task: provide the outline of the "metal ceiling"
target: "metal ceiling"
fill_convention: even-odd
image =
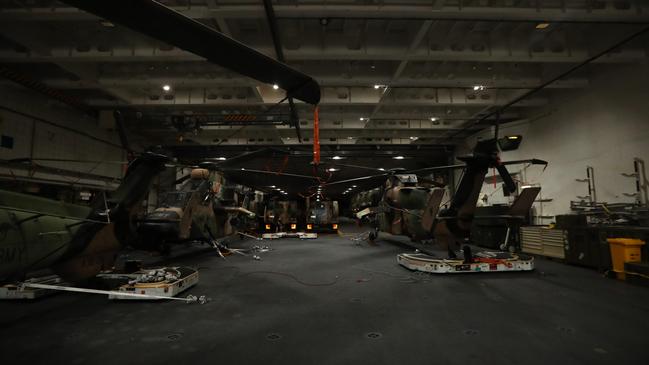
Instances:
[[[649,23],[649,4],[642,1],[597,1],[567,0],[545,1],[487,0],[355,1],[279,0],[272,2],[286,63],[315,78],[322,86],[320,109],[322,143],[345,148],[354,145],[453,145],[487,124],[470,125],[476,120]],[[210,146],[249,145],[296,145],[295,132],[286,125],[218,126],[196,130],[177,130],[170,115],[187,117],[263,113],[284,97],[284,93],[214,65],[196,56],[52,0],[1,0],[0,5],[0,64],[98,109],[126,108],[138,112],[138,118],[129,118],[129,128],[152,143],[177,146],[201,144],[204,152]],[[272,57],[276,56],[262,0],[238,1],[202,0],[162,1],[162,3]],[[627,44],[588,67],[509,108],[501,117],[504,122],[524,118],[568,90],[588,87],[590,77],[602,67],[618,67],[647,60],[647,37]],[[313,107],[296,102],[305,144],[311,144]],[[273,111],[288,114],[287,105]],[[170,85],[171,91],[163,91],[162,85]]]

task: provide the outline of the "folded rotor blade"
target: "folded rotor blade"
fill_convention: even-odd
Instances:
[[[513,193],[515,192],[517,188],[516,184],[507,169],[505,165],[501,164],[497,164],[496,167],[504,183],[504,187],[509,193]]]
[[[113,114],[115,121],[117,130],[121,144],[124,150],[125,150],[132,155],[133,151],[130,147],[122,114],[119,110],[114,110]]]
[[[174,185],[183,183],[191,177],[191,174],[187,174],[178,179],[174,181]]]

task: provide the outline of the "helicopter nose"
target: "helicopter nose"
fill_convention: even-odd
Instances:
[[[166,210],[164,211],[156,211],[146,216],[140,223],[139,228],[139,232],[146,238],[166,239],[171,240],[178,237],[179,231],[180,215],[174,211]]]

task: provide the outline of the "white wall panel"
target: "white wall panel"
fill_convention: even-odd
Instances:
[[[523,133],[523,142],[517,151],[503,152],[502,160],[509,160],[535,157],[546,160],[550,163],[544,174],[539,167],[530,167],[524,176],[527,183],[541,183],[543,198],[553,198],[552,202],[544,204],[544,216],[569,213],[569,202],[587,194],[587,185],[574,180],[586,177],[586,166],[594,166],[598,201],[613,202],[632,202],[633,198],[622,195],[634,192],[633,179],[622,177],[621,172],[632,172],[634,156],[649,161],[649,66],[645,64],[626,68],[610,69],[595,76],[592,87],[579,91],[571,91],[553,99],[549,106],[538,112],[535,117],[527,121],[501,126],[502,135]],[[507,202],[501,191],[494,192],[493,185],[485,185],[482,193],[493,194],[489,203]],[[484,131],[466,140],[459,150],[460,154],[465,153],[478,137],[487,138],[492,132]],[[512,167],[513,171],[520,169]]]

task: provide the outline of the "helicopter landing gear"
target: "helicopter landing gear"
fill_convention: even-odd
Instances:
[[[374,229],[368,233],[368,243],[371,245],[376,245],[375,241],[378,237],[379,231],[378,229]]]
[[[474,261],[473,255],[472,252],[471,247],[467,245],[466,244],[463,248],[463,251],[464,263],[473,263]]]

